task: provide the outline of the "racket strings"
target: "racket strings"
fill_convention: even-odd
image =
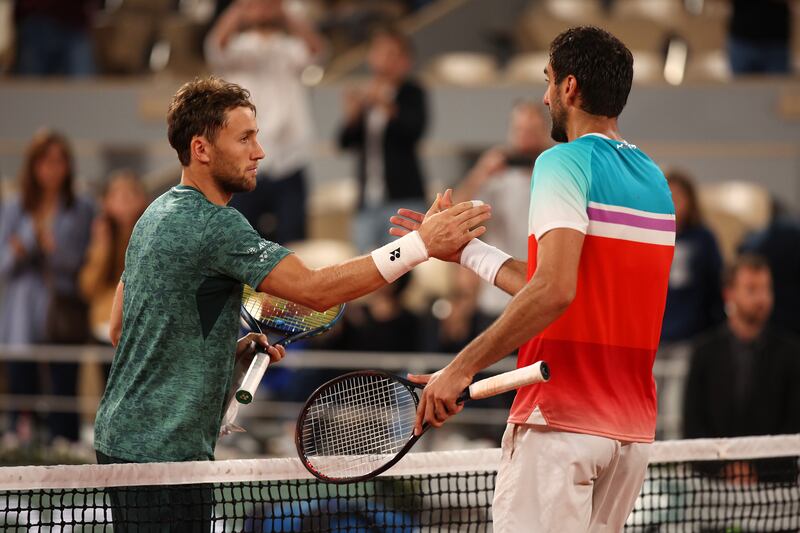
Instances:
[[[412,434],[416,413],[416,403],[413,393],[403,384],[383,376],[369,375],[360,375],[336,382],[331,387],[320,394],[308,409],[301,429],[306,458],[312,466],[328,477],[337,478],[355,477],[370,473],[388,462],[405,446]]]
[[[339,314],[341,306],[335,306],[323,312],[318,312],[294,302],[256,291],[252,287],[245,285],[242,304],[249,314],[268,327],[290,333],[309,331],[324,327],[335,321]]]
[[[351,420],[366,421],[377,422],[382,427],[388,427],[392,431],[389,442],[400,441],[404,443],[408,435],[398,431],[400,427],[397,417],[397,410],[391,407],[402,407],[416,404],[409,395],[400,401],[397,397],[396,388],[389,389],[391,399],[382,396],[367,398],[373,393],[369,388],[361,387],[355,400],[361,403],[357,405],[350,405],[340,410],[340,414]],[[335,440],[327,446],[323,446],[322,455],[330,455],[335,454],[339,451],[352,452],[355,447],[361,448],[366,447],[370,448],[380,447],[381,438],[385,442],[385,437],[367,432],[371,428],[369,424],[357,425],[355,439]],[[379,449],[379,453],[392,453],[394,449]],[[329,399],[341,395],[341,390],[330,394]],[[319,406],[315,406],[317,414],[323,411]]]

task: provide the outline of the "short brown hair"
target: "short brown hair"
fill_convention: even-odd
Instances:
[[[193,136],[204,136],[213,142],[217,133],[226,125],[226,111],[239,107],[246,107],[256,111],[254,104],[250,100],[250,92],[236,84],[227,82],[220,78],[213,76],[185,83],[177,92],[170,103],[167,115],[168,137],[170,144],[176,151],[182,166],[188,166],[191,160],[190,147]]]
[[[759,271],[764,270],[771,271],[767,259],[759,254],[751,253],[743,253],[738,256],[731,265],[727,267],[724,274],[723,285],[727,288],[731,287],[734,283],[739,272],[743,269],[747,269]]]
[[[67,207],[72,207],[75,197],[73,186],[74,176],[73,155],[68,140],[62,134],[47,130],[42,130],[34,136],[26,151],[25,159],[19,177],[21,202],[24,212],[33,213],[37,209],[42,198],[41,187],[35,175],[35,168],[39,162],[45,155],[51,146],[59,146],[66,160],[67,169],[60,193],[61,198]]]

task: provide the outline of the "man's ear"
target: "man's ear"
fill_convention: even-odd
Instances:
[[[573,106],[577,106],[580,97],[577,79],[572,75],[568,75],[562,82],[562,101],[566,104]]]
[[[210,162],[210,157],[211,143],[203,136],[196,136],[192,138],[190,145],[190,149],[192,157],[202,163],[206,164]]]

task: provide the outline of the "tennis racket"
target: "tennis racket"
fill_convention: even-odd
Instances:
[[[318,479],[328,482],[343,483],[367,480],[383,472],[399,461],[421,437],[413,434],[419,400],[417,390],[425,387],[382,371],[368,370],[344,374],[322,385],[308,399],[298,419],[295,438],[298,453],[305,468]],[[460,395],[458,402],[490,397],[527,385],[549,381],[550,373],[547,363],[540,361],[534,364],[475,382]]]
[[[271,345],[288,345],[299,340],[316,336],[329,330],[340,319],[346,304],[335,305],[322,313],[294,302],[254,290],[245,284],[240,314],[243,324],[252,332],[266,334]],[[269,364],[269,355],[258,349],[235,395],[237,402],[245,404],[249,404]]]

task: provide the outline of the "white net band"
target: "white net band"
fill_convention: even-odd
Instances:
[[[11,490],[72,488],[93,488],[131,486],[270,481],[312,478],[297,458],[264,459],[168,463],[95,465],[28,466],[0,468],[0,491]],[[800,435],[789,435],[728,439],[704,439],[657,442],[653,444],[650,464],[691,461],[753,459],[800,456]],[[500,450],[496,448],[458,451],[410,453],[383,475],[392,476],[426,475],[453,472],[494,471],[500,463]]]

